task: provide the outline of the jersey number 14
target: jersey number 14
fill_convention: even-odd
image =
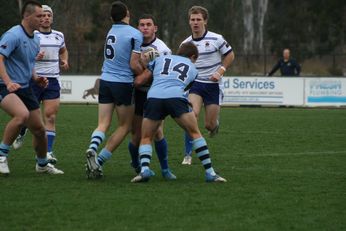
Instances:
[[[179,73],[178,79],[179,79],[184,82],[187,77],[187,74],[189,70],[189,65],[183,63],[179,63],[174,66],[173,67],[172,71]],[[171,66],[172,60],[168,58],[163,59],[165,60],[163,70],[161,73],[161,75],[167,75],[169,74],[170,66]]]

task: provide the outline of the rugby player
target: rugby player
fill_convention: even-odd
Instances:
[[[144,71],[141,75],[136,77],[135,85],[140,85],[152,78],[153,82],[148,92],[148,100],[144,112],[144,117],[142,127],[142,135],[139,150],[141,166],[141,172],[130,181],[133,182],[145,182],[149,180],[151,176],[151,172],[149,168],[152,154],[152,139],[154,135],[167,115],[170,115],[176,122],[180,126],[185,130],[192,139],[193,148],[204,166],[206,182],[227,182],[224,178],[216,174],[212,166],[208,148],[205,140],[202,136],[199,130],[196,117],[192,111],[186,96],[185,92],[189,85],[194,81],[197,76],[198,72],[193,63],[198,57],[198,50],[191,42],[182,44],[176,55],[160,56],[150,63],[148,69]]]
[[[222,90],[223,86],[222,77],[234,59],[234,53],[231,46],[229,44],[221,35],[207,30],[207,26],[209,15],[207,9],[201,6],[193,6],[188,10],[189,24],[191,29],[192,35],[185,39],[182,43],[191,42],[197,46],[199,52],[199,56],[196,62],[196,67],[198,71],[198,76],[191,88],[189,92],[189,100],[193,106],[193,111],[198,119],[202,105],[204,105],[205,113],[205,128],[208,130],[211,137],[218,133],[219,125],[219,120],[220,106],[222,102],[223,94]],[[191,165],[192,141],[190,137],[185,133],[185,156],[182,164]]]

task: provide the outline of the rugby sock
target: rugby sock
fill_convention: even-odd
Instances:
[[[129,141],[128,148],[131,158],[132,162],[131,163],[133,168],[138,168],[140,164],[139,162],[139,158],[138,147],[137,147],[130,142]]]
[[[149,167],[152,155],[152,146],[149,144],[145,144],[147,145],[140,145],[139,149],[139,153],[141,166],[141,172],[142,174],[145,170],[149,169]]]
[[[36,157],[37,164],[41,167],[43,167],[47,165],[48,163],[47,157],[42,158]]]
[[[165,138],[164,138],[159,141],[155,141],[155,148],[160,164],[162,170],[168,169],[168,158],[167,147],[167,143]]]
[[[26,134],[27,128],[26,127],[22,127],[20,131],[19,135],[24,136]]]
[[[0,145],[0,156],[5,156],[7,157],[9,153],[10,146],[1,142]]]
[[[192,140],[189,135],[185,132],[184,136],[185,140],[185,155],[187,156],[191,156],[192,154]]]
[[[105,133],[100,131],[95,130],[92,134],[91,139],[90,146],[89,144],[89,149],[93,149],[96,153],[97,151],[99,146],[103,141],[105,138]]]
[[[50,152],[52,152],[54,140],[55,139],[56,133],[55,131],[47,130],[46,129],[47,139],[47,149],[48,147],[47,151]]]
[[[111,158],[112,154],[112,153],[105,148],[103,148],[97,158],[97,160],[99,164],[100,165],[102,166],[105,162]]]
[[[198,157],[202,163],[205,169],[206,173],[210,174],[211,175],[217,175],[212,167],[211,158],[210,160],[209,152],[206,141],[205,140],[203,137],[201,137],[192,141],[193,145],[193,151],[194,149]]]

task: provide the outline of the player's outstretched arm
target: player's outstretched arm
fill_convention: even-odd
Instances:
[[[149,70],[148,69],[144,70],[140,75],[136,76],[134,83],[135,88],[136,87],[139,87],[149,82],[152,78],[152,72]]]

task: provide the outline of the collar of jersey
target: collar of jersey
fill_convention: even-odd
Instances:
[[[38,31],[42,34],[48,35],[52,33],[51,29],[49,32],[44,32]]]
[[[31,36],[28,34],[22,24],[20,24],[20,25],[22,29],[26,35],[28,37],[32,39],[33,37],[34,39],[34,34]]]
[[[206,30],[202,37],[197,38],[193,38],[193,34],[192,37],[193,41],[199,41],[203,40],[206,35],[208,32],[208,30]]]
[[[127,23],[120,21],[116,22],[113,23],[116,25],[129,25]]]
[[[144,47],[148,46],[155,42],[156,38],[156,35],[153,40],[148,43],[144,43],[143,42],[142,47]]]

